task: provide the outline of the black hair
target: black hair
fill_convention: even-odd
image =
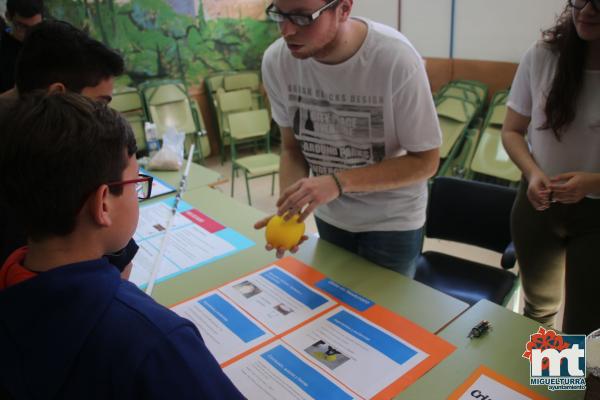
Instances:
[[[0,124],[3,128],[0,132],[0,187],[0,200],[9,206],[22,222],[29,237],[33,240],[40,240],[52,236],[65,236],[75,229],[76,217],[87,199],[100,185],[121,180],[129,159],[136,151],[135,138],[130,126],[119,113],[104,105],[74,93],[63,93],[38,91],[14,100],[2,110]],[[120,186],[110,186],[111,194],[120,195],[124,189]]]
[[[559,141],[562,132],[575,118],[577,99],[581,90],[584,76],[587,43],[579,37],[573,20],[571,7],[568,3],[563,12],[559,17],[555,26],[543,32],[543,40],[558,57],[557,68],[545,106],[546,121],[540,129],[551,129]]]
[[[6,13],[8,17],[12,19],[16,15],[26,18],[32,17],[38,14],[42,14],[43,10],[43,0],[7,0],[6,5]]]
[[[15,79],[19,93],[25,93],[39,89],[45,89],[50,85],[57,82],[62,83],[68,90],[79,93],[86,87],[92,87],[98,85],[101,81],[110,77],[122,75],[124,68],[124,61],[120,54],[87,35],[86,33],[63,21],[45,21],[32,28],[24,42],[23,47],[17,60]]]

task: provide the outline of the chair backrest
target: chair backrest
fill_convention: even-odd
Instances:
[[[500,127],[503,125],[506,114],[507,108],[506,104],[509,92],[506,90],[496,92],[490,103],[490,106],[488,111],[488,115],[484,124],[485,126],[492,125]]]
[[[510,214],[516,195],[516,189],[487,183],[450,177],[435,177],[431,188],[427,214],[426,237],[453,241],[477,246],[502,253],[511,241],[510,226]]]
[[[146,103],[150,117],[157,126],[158,134],[160,138],[166,131],[169,126],[175,127],[178,131],[186,133],[194,133],[199,131],[199,127],[192,112],[191,104],[184,85],[180,82],[173,81],[146,85],[142,88],[142,93]]]
[[[228,114],[230,133],[232,138],[239,140],[258,138],[269,134],[270,130],[270,118],[266,109],[262,109],[258,110],[255,110]]]
[[[120,91],[113,93],[112,100],[110,104],[110,107],[122,113],[126,113],[137,112],[143,113],[144,109],[143,103],[140,95],[136,88],[125,88]]]
[[[220,111],[224,113],[228,113],[232,112],[248,110],[252,108],[252,98],[250,90],[245,89],[228,92],[224,91],[217,91],[217,103]]]
[[[436,107],[436,110],[439,117],[446,117],[461,122],[469,122],[475,114],[477,110],[476,105],[464,99],[452,96],[444,96],[439,102]]]
[[[226,91],[230,91],[243,89],[258,90],[260,82],[259,74],[255,71],[249,71],[245,72],[236,73],[224,76],[223,81],[223,86]]]

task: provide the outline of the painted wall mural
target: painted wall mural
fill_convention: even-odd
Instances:
[[[87,31],[94,37],[121,52],[125,59],[127,74],[119,79],[118,85],[137,84],[150,79],[183,79],[189,84],[197,84],[209,73],[230,70],[259,69],[264,50],[279,36],[277,25],[267,20],[264,11],[270,1],[264,0],[46,0],[48,14],[53,18],[65,20]]]

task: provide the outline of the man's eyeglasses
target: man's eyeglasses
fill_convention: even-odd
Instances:
[[[570,6],[578,10],[581,10],[585,8],[588,3],[591,3],[597,12],[600,12],[600,0],[569,0],[569,2]]]
[[[266,13],[271,20],[279,23],[283,22],[287,19],[297,26],[304,27],[312,24],[321,16],[323,12],[331,8],[337,4],[341,0],[331,0],[325,5],[309,15],[305,14],[284,13],[280,11],[275,8],[274,4],[269,5],[266,10]]]
[[[120,181],[107,183],[107,186],[111,187],[114,186],[120,186],[135,183],[136,187],[137,196],[139,200],[145,200],[150,198],[152,186],[153,178],[154,177],[142,174],[139,174],[139,178],[130,180]]]

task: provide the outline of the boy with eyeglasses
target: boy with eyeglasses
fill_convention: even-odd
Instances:
[[[138,221],[138,198],[149,197],[149,177],[138,177],[135,138],[127,122],[115,111],[79,95],[67,93],[41,94],[23,97],[12,105],[2,121],[0,156],[0,197],[12,207],[24,223],[30,245],[13,252],[0,271],[0,386],[11,398],[110,399],[233,399],[241,397],[207,349],[193,324],[158,304],[132,284],[120,278],[119,273],[102,255],[122,248],[132,236]]]
[[[282,38],[270,46],[263,58],[262,75],[272,108],[272,114],[282,133],[282,149],[280,171],[281,196],[277,203],[279,215],[300,213],[302,221],[314,211],[320,237],[383,266],[412,277],[415,272],[415,261],[420,252],[427,199],[427,179],[437,171],[441,133],[422,59],[405,37],[389,27],[361,18],[350,18],[353,0],[275,0],[267,9],[268,16],[279,24]],[[256,229],[266,226],[266,219],[256,223]],[[277,249],[277,256],[283,256],[283,249]]]

